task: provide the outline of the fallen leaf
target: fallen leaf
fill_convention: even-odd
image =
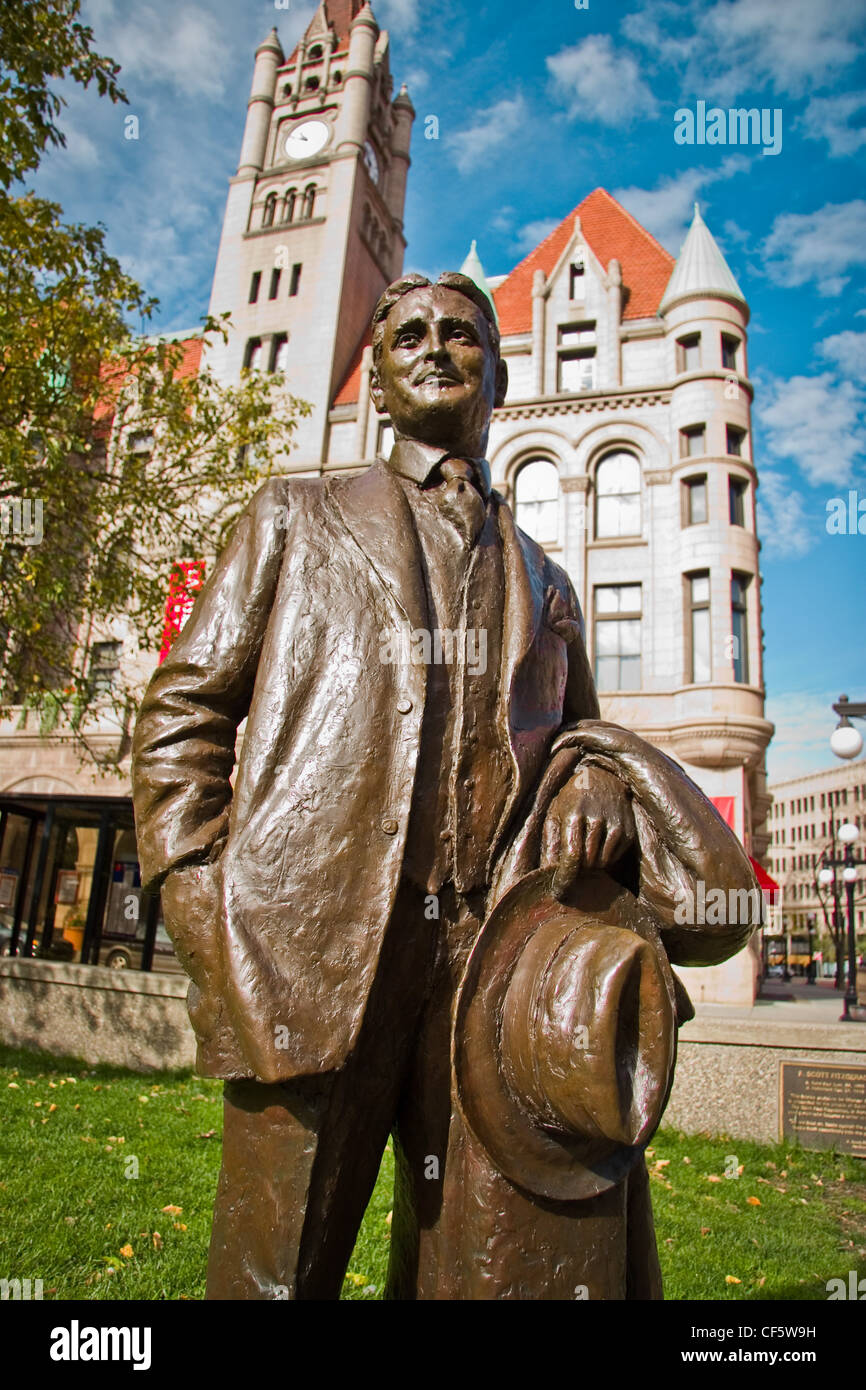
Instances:
[[[684,1164],[691,1164],[691,1160],[689,1156],[684,1156],[682,1160]]]
[[[389,1211],[384,1219],[386,1225],[390,1227],[392,1223],[393,1214],[393,1210]]]
[[[198,1133],[195,1137],[202,1139],[207,1139],[211,1138],[215,1136],[217,1131],[213,1129],[206,1132]]]
[[[171,1215],[177,1215],[181,1213],[183,1209],[182,1207],[173,1205],[167,1205],[162,1208],[162,1212]]]
[[[726,1284],[731,1285],[738,1285],[742,1283],[741,1279],[731,1275],[726,1275],[725,1280]]]
[[[762,1205],[760,1199],[755,1196],[750,1196],[746,1199],[748,1204],[754,1206],[758,1206]]]
[[[711,1228],[701,1227],[700,1229],[700,1233],[702,1237],[707,1236],[710,1232]]]
[[[121,1247],[119,1252],[123,1257],[128,1259],[133,1257],[134,1251],[130,1243],[128,1243]]]
[[[7,1089],[20,1089],[20,1085],[15,1082],[9,1082]]]
[[[707,1175],[707,1181],[713,1183],[720,1183],[722,1180],[720,1176],[713,1174],[709,1174],[711,1175]]]
[[[54,1111],[58,1108],[56,1103],[52,1103],[49,1107],[49,1113],[50,1113]]]
[[[164,1244],[162,1236],[158,1231],[154,1231],[152,1237],[154,1249],[161,1250]]]
[[[186,1231],[188,1226],[184,1223],[180,1223],[176,1221],[173,1223],[174,1229],[181,1231]]]

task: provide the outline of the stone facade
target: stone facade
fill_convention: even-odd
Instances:
[[[862,942],[866,927],[866,887],[862,867],[866,830],[866,760],[861,758],[851,763],[842,764],[798,778],[781,781],[771,785],[772,806],[768,823],[769,831],[768,868],[781,887],[781,900],[774,914],[774,927],[777,932],[805,934],[810,916],[820,931],[824,924],[822,901],[817,892],[816,883],[822,854],[841,856],[844,847],[836,840],[834,849],[833,831],[846,821],[855,824],[861,833],[853,853],[862,866],[855,888],[855,917],[858,942]],[[821,890],[829,915],[832,911],[832,887]],[[839,887],[843,920],[845,916],[845,891],[839,874]]]

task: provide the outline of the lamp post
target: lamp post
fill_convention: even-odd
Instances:
[[[842,874],[846,892],[848,951],[848,975],[843,1014],[840,1021],[866,1021],[866,1009],[859,1010],[857,996],[857,972],[854,889],[857,878],[857,867],[853,854],[853,846],[859,837],[859,829],[854,823],[847,822],[839,827],[838,836],[845,847]]]
[[[848,964],[848,974],[843,1013],[840,1021],[866,1021],[866,1009],[860,1008],[857,1002],[857,971],[854,890],[858,872],[853,853],[853,846],[859,838],[859,828],[851,822],[844,822],[838,829],[838,838],[844,846],[844,856],[842,860],[842,878],[846,892]],[[863,737],[850,722],[851,717],[866,718],[866,703],[851,703],[846,695],[841,695],[838,703],[833,705],[834,712],[839,716],[839,722],[830,739],[832,751],[841,759],[850,760],[858,756],[863,748]],[[836,862],[834,857],[833,878],[835,887],[835,872]]]

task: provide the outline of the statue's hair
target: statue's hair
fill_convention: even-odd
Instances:
[[[391,310],[403,296],[419,288],[430,287],[433,283],[428,278],[416,273],[411,273],[397,280],[387,287],[376,304],[372,318],[373,327],[372,348],[374,367],[378,367],[382,357],[385,322]],[[489,298],[471,278],[457,272],[442,272],[435,284],[459,293],[472,302],[481,310],[487,323],[489,340],[497,361],[500,355],[500,335],[494,310]]]

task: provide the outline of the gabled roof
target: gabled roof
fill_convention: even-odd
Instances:
[[[624,291],[628,291],[623,316],[626,320],[651,317],[656,314],[674,265],[674,258],[604,189],[598,188],[586,197],[524,260],[520,262],[492,293],[502,337],[530,331],[532,323],[532,283],[535,270],[542,269],[546,276],[553,271],[573,235],[575,214],[579,215],[583,236],[606,271],[613,258],[620,262]],[[358,348],[334,400],[334,405],[354,403],[359,399],[362,351],[371,340],[368,332]]]
[[[606,271],[613,258],[620,262],[625,296],[623,318],[628,320],[655,316],[674,264],[674,258],[602,187],[591,192],[510,274],[493,294],[503,336],[531,331],[532,322],[532,281],[537,268],[550,275],[572,237],[575,214],[580,217],[581,229],[587,243]]]
[[[736,301],[746,307],[746,301],[737,282],[715,240],[702,218],[697,203],[694,204],[694,218],[667,286],[660,307],[660,312],[665,312],[680,300],[700,295],[720,296]]]

